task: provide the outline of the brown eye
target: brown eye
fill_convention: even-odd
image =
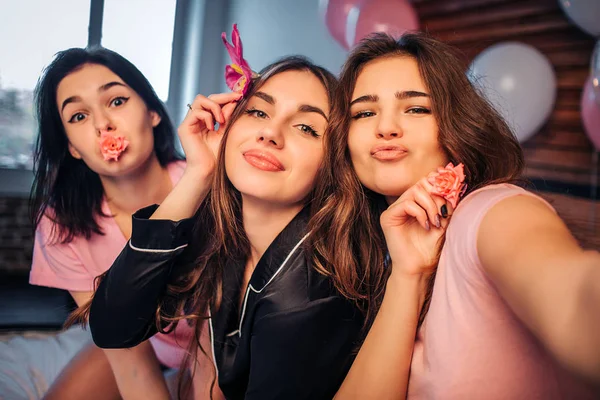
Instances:
[[[85,114],[81,113],[76,113],[67,121],[70,123],[80,122],[86,118]]]
[[[253,117],[264,119],[268,117],[268,115],[263,111],[256,109],[252,108],[254,109],[249,109],[244,112],[248,115],[255,116]]]
[[[126,103],[129,99],[130,98],[124,97],[117,97],[111,101],[111,105],[118,107]]]
[[[416,107],[408,110],[407,113],[416,114],[430,114],[431,112],[429,109],[421,107]]]
[[[299,128],[302,132],[317,138],[320,137],[320,136],[314,128],[309,125],[303,124],[298,125]]]
[[[358,119],[367,118],[371,117],[375,115],[375,113],[370,111],[361,111],[352,116],[352,119]]]

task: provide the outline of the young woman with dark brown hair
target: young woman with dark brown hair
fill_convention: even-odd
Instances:
[[[465,69],[449,46],[421,34],[407,34],[396,40],[384,34],[376,34],[362,41],[351,53],[340,76],[340,112],[333,112],[331,133],[326,139],[326,156],[315,203],[322,207],[311,223],[311,244],[317,249],[315,262],[323,272],[333,276],[340,293],[367,303],[370,330],[337,398],[596,398],[583,379],[600,380],[600,254],[582,249],[549,204],[517,185],[524,165],[522,151],[507,125],[465,77]],[[449,163],[464,165],[467,189],[456,209],[435,193],[428,174]]]
[[[175,131],[165,107],[146,78],[133,64],[117,53],[103,48],[73,48],[59,52],[41,76],[35,91],[35,100],[39,134],[34,151],[35,177],[31,195],[32,215],[35,237],[30,284],[66,289],[80,307],[89,302],[93,293],[95,277],[104,273],[110,266],[131,234],[131,214],[140,207],[162,201],[182,175],[185,163],[175,148]],[[160,367],[179,367],[192,332],[188,327],[180,326],[179,330],[168,335],[158,335],[131,351],[102,351],[89,340],[77,355],[71,359],[44,395],[46,400],[130,398],[136,395],[150,399],[168,396],[168,387]],[[62,353],[51,361],[58,363],[57,359],[65,361]]]

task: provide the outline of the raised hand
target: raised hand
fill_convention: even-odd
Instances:
[[[381,216],[380,220],[393,266],[392,275],[394,271],[408,274],[418,274],[431,272],[435,269],[440,248],[441,248],[443,235],[448,224],[449,220],[442,216],[442,206],[446,207],[446,216],[451,215],[453,210],[451,204],[441,197],[431,194],[433,187],[427,180],[427,178],[423,178],[408,190],[390,206]]]
[[[186,156],[188,169],[198,171],[205,176],[211,175],[216,165],[216,158],[226,125],[241,96],[241,93],[231,92],[211,95],[207,97],[200,95],[196,97],[183,121],[178,129],[178,134]],[[215,130],[216,122],[220,126]]]

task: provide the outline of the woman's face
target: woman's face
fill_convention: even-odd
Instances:
[[[350,111],[351,119],[348,140],[348,145],[353,165],[359,179],[366,187],[387,197],[388,201],[392,201],[422,178],[438,167],[447,164],[447,157],[438,143],[438,125],[432,111],[431,98],[420,74],[416,60],[405,56],[392,56],[376,59],[366,64],[359,75],[352,96]]]
[[[240,118],[235,121],[228,134],[225,151],[225,167],[228,178],[244,199],[268,203],[268,207],[286,207],[301,204],[313,187],[316,175],[323,157],[323,135],[328,124],[329,112],[329,99],[325,88],[319,79],[307,71],[286,71],[272,77],[249,99],[245,110]]]
[[[72,156],[85,162],[90,169],[102,176],[120,176],[133,172],[150,158],[153,153],[154,145],[153,128],[160,124],[161,118],[157,113],[148,109],[142,98],[117,75],[108,68],[97,64],[85,64],[62,79],[57,88],[56,98],[59,112],[69,143],[69,150]],[[100,150],[100,137],[103,132],[124,137],[130,144],[117,160],[105,161]]]

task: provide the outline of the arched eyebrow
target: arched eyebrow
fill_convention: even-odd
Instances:
[[[407,98],[424,97],[430,97],[429,94],[419,91],[414,91],[410,90],[412,91],[395,92],[395,97],[400,100],[409,99]]]
[[[329,122],[328,118],[324,112],[323,110],[318,107],[310,105],[304,104],[299,106],[298,111],[304,113],[316,113],[322,116],[328,122]]]
[[[115,86],[118,86],[127,87],[126,85],[120,82],[114,81],[112,81],[100,86],[98,89],[98,92],[104,92]],[[77,96],[71,96],[63,101],[61,108],[61,112],[63,111],[66,106],[67,105],[75,102],[82,101],[81,97]]]
[[[328,117],[321,108],[311,105],[303,104],[298,107],[298,111],[304,113],[316,113],[322,116],[328,123]],[[259,98],[272,105],[276,105],[276,99],[272,96],[264,92],[258,91],[253,95]]]
[[[259,98],[272,105],[275,105],[276,101],[273,96],[269,95],[269,94],[259,91],[258,91],[253,95]]]
[[[351,106],[357,103],[371,103],[376,102],[379,100],[379,96],[371,94],[367,95],[364,95],[355,99],[351,101],[350,106]]]
[[[430,97],[430,95],[420,91],[410,90],[408,91],[399,91],[395,93],[395,97],[399,100],[403,100],[411,98],[420,97]],[[364,95],[357,98],[351,101],[350,106],[351,106],[357,103],[374,103],[379,101],[379,96],[372,94],[367,94],[369,95]]]

